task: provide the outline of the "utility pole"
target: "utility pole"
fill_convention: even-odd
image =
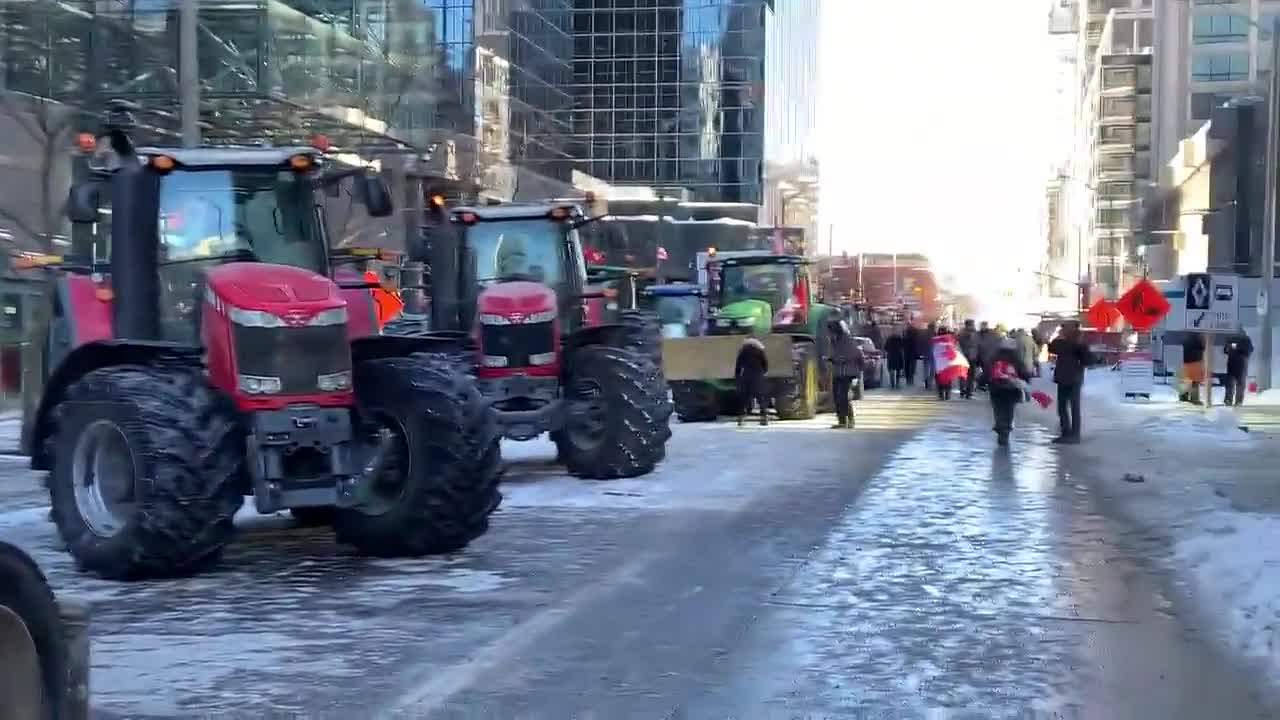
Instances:
[[[1260,390],[1272,389],[1273,335],[1273,321],[1270,311],[1271,301],[1270,297],[1274,276],[1277,221],[1277,164],[1280,151],[1280,69],[1280,37],[1274,33],[1280,32],[1280,17],[1273,28],[1270,85],[1268,95],[1268,115],[1266,151],[1265,202],[1262,257],[1259,288],[1260,348],[1260,365],[1257,378]]]
[[[198,64],[198,0],[181,0],[179,36],[179,74],[181,129],[183,146],[190,148],[199,146],[201,142],[199,122],[200,102],[200,94]]]

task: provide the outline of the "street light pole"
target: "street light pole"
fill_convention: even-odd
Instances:
[[[201,141],[199,123],[200,92],[198,66],[198,0],[182,0],[179,11],[179,75],[181,130],[183,146],[190,148],[198,146]]]
[[[1272,389],[1273,339],[1273,322],[1270,311],[1270,297],[1274,276],[1277,221],[1277,199],[1278,159],[1277,154],[1280,150],[1280,33],[1280,17],[1273,28],[1270,85],[1268,95],[1268,115],[1266,153],[1265,200],[1262,258],[1259,289],[1260,353],[1261,362],[1258,371],[1258,385],[1261,390]]]

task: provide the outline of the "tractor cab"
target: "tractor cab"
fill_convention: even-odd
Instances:
[[[813,305],[812,286],[807,259],[796,256],[762,255],[717,259],[708,264],[711,288],[710,293],[713,318],[710,329],[713,334],[744,334],[754,331],[760,332],[807,325],[809,307]]]
[[[706,322],[705,301],[705,291],[699,286],[689,283],[654,284],[644,289],[641,295],[641,306],[652,309],[657,315],[662,327],[663,338],[680,338],[700,335],[704,331]]]

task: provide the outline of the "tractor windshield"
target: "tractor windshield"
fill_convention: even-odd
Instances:
[[[161,264],[210,262],[215,263],[246,259],[296,266],[324,274],[327,255],[310,184],[302,175],[273,168],[243,168],[175,171],[163,177],[160,194]]]
[[[776,311],[785,305],[794,295],[796,282],[794,264],[759,264],[727,265],[721,268],[719,280],[721,307],[746,299],[754,299],[766,302]]]
[[[565,262],[565,225],[546,219],[481,221],[466,229],[466,240],[474,262],[474,277],[481,286],[507,281],[524,280],[543,284],[554,289],[559,288],[566,283]]]

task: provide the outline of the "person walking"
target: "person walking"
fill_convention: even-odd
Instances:
[[[1201,397],[1201,386],[1205,381],[1204,357],[1207,347],[1207,343],[1204,334],[1191,332],[1187,335],[1182,344],[1183,352],[1183,368],[1184,390],[1180,397],[1182,401],[1198,405],[1203,404]],[[1210,392],[1213,387],[1210,383]]]
[[[830,336],[828,363],[831,363],[832,391],[838,422],[832,427],[838,429],[854,429],[854,414],[851,397],[852,386],[855,379],[862,377],[865,361],[861,347],[843,322],[838,320],[834,320],[827,325]]]
[[[767,386],[768,360],[763,343],[754,334],[744,340],[738,351],[735,366],[735,386],[740,399],[737,425],[742,426],[746,417],[750,414],[753,405],[758,405],[760,412],[760,426],[768,426],[767,413],[768,409]]]
[[[1254,348],[1251,340],[1243,328],[1238,327],[1235,333],[1226,342],[1227,366],[1227,374],[1225,379],[1224,396],[1225,405],[1239,406],[1243,404],[1247,379],[1249,362]]]
[[[969,364],[969,370],[960,386],[960,394],[962,398],[971,399],[976,381],[976,376],[980,362],[978,350],[979,344],[979,337],[973,319],[966,319],[962,329],[957,336],[957,345]]]
[[[1009,436],[1012,430],[1017,405],[1025,400],[1029,389],[1027,384],[1031,378],[1031,372],[1025,361],[1025,354],[1014,337],[1003,339],[992,359],[991,377],[989,387],[989,393],[993,414],[993,429],[997,435],[998,446],[1004,447],[1008,445]]]
[[[892,390],[899,388],[903,370],[904,342],[900,331],[892,331],[885,342],[884,351]]]
[[[1032,372],[1037,363],[1036,359],[1037,355],[1037,345],[1031,334],[1024,329],[1020,328],[1014,331],[1012,335],[1016,342],[1018,352],[1023,363],[1023,367]]]
[[[918,350],[919,342],[918,337],[919,331],[908,323],[903,332],[903,366],[906,386],[910,387],[914,385],[915,369],[918,358]]]
[[[1072,321],[1065,324],[1060,335],[1050,343],[1049,351],[1056,357],[1053,380],[1058,386],[1057,401],[1061,433],[1053,442],[1063,444],[1079,444],[1081,437],[1081,391],[1086,369],[1089,363],[1089,350],[1083,339],[1078,321]]]
[[[917,338],[918,345],[917,352],[921,360],[924,384],[925,390],[933,387],[935,370],[932,348],[933,339],[937,334],[937,322],[930,322]]]

